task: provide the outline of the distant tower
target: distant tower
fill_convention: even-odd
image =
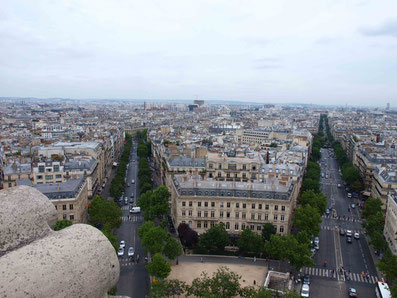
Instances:
[[[146,102],[144,102],[144,110],[146,110]]]
[[[389,110],[390,108],[390,103],[387,103],[386,108],[386,110]]]

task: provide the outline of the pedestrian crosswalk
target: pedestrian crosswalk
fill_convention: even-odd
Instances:
[[[125,222],[131,221],[132,222],[139,222],[143,221],[143,219],[142,215],[131,215],[127,216],[122,216],[122,221]]]
[[[126,206],[122,206],[121,208],[123,211],[131,209],[130,208],[127,204]]]
[[[344,217],[346,218],[340,217],[335,217],[324,215],[322,215],[322,218],[328,218],[342,221],[346,221],[362,223],[362,220],[360,219],[358,219],[350,217]]]
[[[313,276],[317,276],[321,277],[330,278],[341,280],[352,281],[366,283],[375,284],[378,280],[379,279],[375,276],[370,275],[366,276],[365,274],[359,273],[351,273],[345,272],[344,274],[339,272],[336,272],[336,270],[323,268],[311,267],[304,267],[301,269],[301,273],[306,274]]]
[[[120,266],[131,266],[136,265],[136,260],[131,258],[120,258],[119,260]]]
[[[333,230],[331,231],[335,230],[339,231],[339,228],[335,227],[337,226],[321,225],[321,229],[324,230]],[[363,229],[352,229],[352,234],[356,233],[357,231],[360,234],[362,234],[366,231]],[[344,230],[346,230],[345,228]]]

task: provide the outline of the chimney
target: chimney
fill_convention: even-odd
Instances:
[[[269,164],[269,154],[270,156],[269,151],[267,151],[266,156],[266,164]]]

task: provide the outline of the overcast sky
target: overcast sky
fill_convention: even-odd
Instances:
[[[171,99],[217,99],[282,103],[289,102],[385,106],[387,102],[397,107],[397,0],[363,0],[293,0],[225,1],[116,0],[71,1],[13,0],[3,2],[0,12],[0,96],[92,98]]]

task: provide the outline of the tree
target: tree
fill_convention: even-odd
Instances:
[[[72,225],[73,224],[72,221],[64,219],[65,220],[57,220],[54,230],[57,231],[61,230],[67,227]]]
[[[270,240],[265,243],[264,248],[265,251],[267,255],[272,257],[278,260],[284,260],[287,256],[286,252],[285,243],[283,240],[282,236],[278,235],[271,235]]]
[[[208,251],[213,253],[215,252],[219,252],[223,251],[225,246],[229,244],[230,242],[227,232],[223,223],[222,223],[215,225],[204,233],[200,238],[200,243],[199,241],[200,246]]]
[[[123,214],[119,206],[113,201],[105,201],[101,196],[97,195],[95,197],[89,205],[88,213],[89,215],[89,220],[92,224],[96,225],[98,224],[103,225],[108,222],[111,226],[111,229],[120,227],[122,221],[121,218]]]
[[[371,236],[372,235],[376,232],[381,232],[383,231],[384,223],[384,218],[382,212],[377,212],[377,213],[373,215],[368,217],[364,222],[363,225],[366,230],[367,235]]]
[[[150,294],[149,296],[153,298],[159,298],[168,297],[177,295],[178,297],[186,293],[187,286],[185,282],[175,279],[170,280],[164,279],[160,280],[153,284],[150,290]]]
[[[237,245],[241,252],[246,253],[253,253],[257,255],[259,255],[262,249],[263,243],[262,237],[248,228],[245,228],[242,232],[240,237],[237,241]]]
[[[191,286],[187,290],[188,295],[191,295],[201,297],[215,297],[224,298],[235,297],[239,295],[241,291],[239,280],[242,277],[231,271],[226,266],[222,266],[215,272],[214,272],[211,278],[204,272],[200,275],[202,276],[194,279]]]
[[[305,178],[302,183],[302,188],[301,186],[302,191],[311,190],[316,191],[314,192],[319,192],[320,190],[320,185],[318,180],[316,180],[309,178]]]
[[[189,248],[191,248],[197,244],[199,240],[198,233],[190,228],[186,223],[180,223],[178,227],[178,233],[180,238],[183,245]]]
[[[116,252],[118,248],[118,244],[117,237],[112,234],[110,224],[106,223],[108,224],[105,224],[104,229],[102,231],[103,233],[108,239],[112,245],[114,248]]]
[[[388,249],[380,261],[377,265],[380,271],[385,274],[386,277],[389,282],[397,282],[397,255],[395,255]]]
[[[247,286],[249,287],[245,287],[240,290],[240,295],[241,297],[254,298],[272,298],[275,291],[272,290],[268,288],[266,288],[262,286],[258,288],[255,288],[251,286]]]
[[[160,279],[164,279],[165,278],[169,275],[171,271],[171,267],[170,265],[159,252],[153,255],[153,261],[149,263],[149,264],[145,266],[147,269],[150,275],[156,277]]]
[[[170,234],[168,234],[168,236],[166,240],[165,245],[163,249],[163,254],[168,258],[173,260],[182,254],[182,248],[180,244],[176,239],[172,238]]]
[[[138,234],[143,236],[141,237],[142,241],[142,244],[145,248],[148,251],[152,254],[159,253],[163,251],[163,249],[167,235],[166,231],[160,227],[153,227],[148,229],[143,232],[139,232],[139,228],[138,230]]]
[[[384,237],[382,232],[378,231],[374,231],[370,236],[370,244],[373,245],[374,248],[380,251],[386,250],[388,248],[388,244]]]
[[[362,211],[362,215],[365,219],[382,211],[381,206],[382,208],[382,203],[380,199],[371,197],[369,198],[368,198]]]
[[[303,205],[307,205],[308,204],[313,207],[317,208],[317,209],[321,215],[325,212],[327,204],[327,197],[322,193],[316,193],[312,190],[311,189],[303,192],[299,198],[299,202]]]
[[[296,209],[293,221],[294,225],[300,229],[300,230],[308,232],[309,235],[314,236],[318,235],[320,231],[321,216],[317,209],[309,205],[305,205],[300,207]]]
[[[152,185],[148,182],[144,182],[146,183],[141,184],[140,189],[140,193],[142,194],[146,192],[147,191],[152,190]]]
[[[261,234],[264,241],[269,241],[271,236],[272,235],[276,234],[277,231],[275,226],[273,224],[269,223],[265,223],[262,228]]]

